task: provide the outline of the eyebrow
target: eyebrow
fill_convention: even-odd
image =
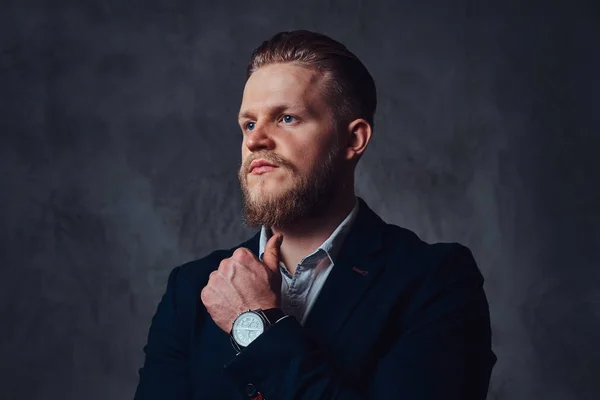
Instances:
[[[302,106],[297,105],[299,104],[280,104],[269,107],[268,113],[269,115],[280,114],[280,113],[290,109],[294,109],[298,112],[312,114],[310,107]],[[254,119],[256,114],[249,110],[244,110],[239,113],[238,117],[238,121],[244,119]]]

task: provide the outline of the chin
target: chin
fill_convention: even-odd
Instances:
[[[267,187],[261,186],[248,189],[252,203],[259,204],[271,203],[276,202],[280,199],[286,197],[287,190],[283,188],[279,187]]]
[[[252,178],[247,181],[247,186],[248,190],[252,193],[267,193],[271,194],[282,193],[288,190],[289,183],[285,180],[279,179],[273,179],[267,176],[257,176]]]

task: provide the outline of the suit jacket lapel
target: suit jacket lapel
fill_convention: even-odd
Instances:
[[[321,345],[326,347],[331,344],[359,301],[379,275],[383,269],[384,261],[381,257],[377,257],[377,252],[383,247],[383,231],[385,224],[367,205],[360,197],[359,213],[334,263],[333,267],[306,321],[304,326],[308,333]]]

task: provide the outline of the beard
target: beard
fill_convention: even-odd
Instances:
[[[268,228],[274,227],[281,228],[286,228],[303,219],[310,218],[317,218],[327,212],[333,197],[338,170],[336,162],[340,147],[336,144],[321,163],[317,163],[308,173],[301,174],[293,164],[279,156],[271,153],[257,153],[247,159],[239,169],[238,178],[242,192],[242,202],[243,222],[247,227],[256,228],[264,225]],[[286,169],[292,180],[292,187],[275,193],[253,193],[249,190],[247,181],[250,162],[260,158],[264,159],[275,164],[280,168]],[[256,182],[256,192],[262,189],[257,187],[262,182]]]

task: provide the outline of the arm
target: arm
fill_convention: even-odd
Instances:
[[[491,350],[491,338],[488,305],[482,286],[483,279],[469,250],[462,246],[441,245],[454,250],[436,265],[414,298],[404,324],[406,329],[397,336],[385,355],[381,357],[369,382],[350,382],[338,373],[328,362],[324,353],[310,342],[295,319],[286,318],[260,336],[241,354],[225,367],[225,371],[242,390],[250,382],[268,399],[328,399],[347,400],[372,399],[471,400],[484,400],[487,393],[491,370],[496,360]]]
[[[184,400],[191,399],[191,391],[188,367],[188,354],[189,340],[188,331],[183,328],[187,325],[181,322],[181,314],[176,305],[177,279],[180,268],[176,267],[169,275],[166,291],[159,304],[150,326],[147,343],[144,348],[145,360],[143,367],[139,371],[139,380],[134,399],[139,400]]]

